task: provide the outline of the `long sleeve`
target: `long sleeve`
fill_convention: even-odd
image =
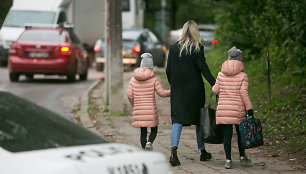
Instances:
[[[220,83],[219,85],[220,81],[218,79],[218,77],[217,77],[215,85],[212,87],[212,92],[217,95],[219,95],[220,91]]]
[[[215,79],[211,73],[207,64],[206,65],[206,60],[204,54],[204,48],[202,45],[200,51],[196,53],[196,63],[201,72],[204,76],[206,79],[210,84],[212,87],[215,83]]]
[[[127,96],[131,105],[134,106],[134,100],[133,91],[133,87],[131,82],[130,80],[129,86],[127,92]]]
[[[172,49],[170,48],[167,61],[166,69],[166,73],[169,84],[172,84],[170,83],[171,79],[171,73],[170,69],[171,65]]]
[[[242,82],[239,93],[240,93],[241,98],[245,106],[246,110],[252,109],[252,104],[249,97],[248,92],[248,76],[245,76],[245,77]]]
[[[161,97],[169,97],[170,95],[170,90],[164,90],[162,86],[158,80],[156,80],[154,86],[155,84],[155,90],[157,94]]]

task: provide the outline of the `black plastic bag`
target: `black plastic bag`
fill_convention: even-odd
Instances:
[[[222,126],[220,125],[216,125],[216,110],[211,108],[210,107],[212,96],[212,94],[211,94],[208,106],[207,108],[201,108],[200,111],[200,130],[201,140],[206,143],[213,144],[222,144],[223,142],[223,133]]]

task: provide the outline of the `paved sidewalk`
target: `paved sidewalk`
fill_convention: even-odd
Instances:
[[[206,144],[207,151],[211,152],[213,157],[210,161],[203,162],[199,160],[200,153],[197,148],[195,133],[195,126],[190,127],[183,127],[181,138],[178,150],[178,156],[181,162],[181,166],[173,167],[172,168],[174,174],[200,174],[207,173],[212,174],[223,173],[256,174],[295,173],[305,173],[305,171],[298,170],[294,166],[290,166],[289,161],[279,161],[277,158],[269,157],[267,153],[261,148],[246,150],[246,154],[252,161],[254,165],[247,167],[243,167],[239,165],[239,156],[237,144],[237,137],[234,135],[232,142],[232,156],[234,164],[234,169],[224,169],[224,156],[223,144],[219,145]],[[90,94],[89,103],[99,106],[100,112],[96,114],[92,119],[96,129],[100,134],[111,142],[124,143],[140,147],[140,130],[131,126],[131,115],[132,109],[126,97],[124,99],[127,116],[108,116],[105,110],[103,101],[104,87],[104,83],[102,82],[97,84]],[[170,106],[170,99],[156,96],[159,118],[160,122],[157,137],[153,145],[154,151],[164,153],[168,159],[170,153],[170,139],[171,129]],[[124,72],[124,90],[126,91],[128,83],[132,75],[132,72]],[[167,89],[167,83],[163,81],[163,87]]]

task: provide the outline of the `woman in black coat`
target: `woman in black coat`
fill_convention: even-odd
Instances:
[[[172,121],[171,150],[170,162],[172,166],[176,166],[180,165],[177,155],[177,149],[181,133],[182,126],[196,125],[196,131],[198,147],[201,152],[200,160],[205,161],[211,158],[211,154],[206,151],[204,144],[200,139],[199,130],[200,108],[203,108],[205,104],[205,90],[202,75],[203,75],[212,87],[215,83],[215,79],[212,75],[206,63],[204,55],[204,47],[201,42],[201,40],[196,23],[192,20],[184,23],[181,40],[170,46],[166,70],[168,80],[171,87],[171,117]]]

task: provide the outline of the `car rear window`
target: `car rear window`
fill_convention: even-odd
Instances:
[[[0,146],[5,149],[12,152],[18,152],[34,150],[53,148],[69,146],[86,145],[91,144],[106,143],[108,142],[97,135],[90,132],[86,129],[57,114],[26,100],[20,98],[12,94],[0,91]]]
[[[24,32],[19,39],[19,41],[37,41],[42,42],[40,41],[49,42],[64,42],[65,40],[65,36],[66,36],[65,32],[61,32],[57,30],[28,30]]]
[[[137,30],[123,30],[122,35],[122,39],[125,40],[137,40],[139,37],[141,33],[141,31]]]

